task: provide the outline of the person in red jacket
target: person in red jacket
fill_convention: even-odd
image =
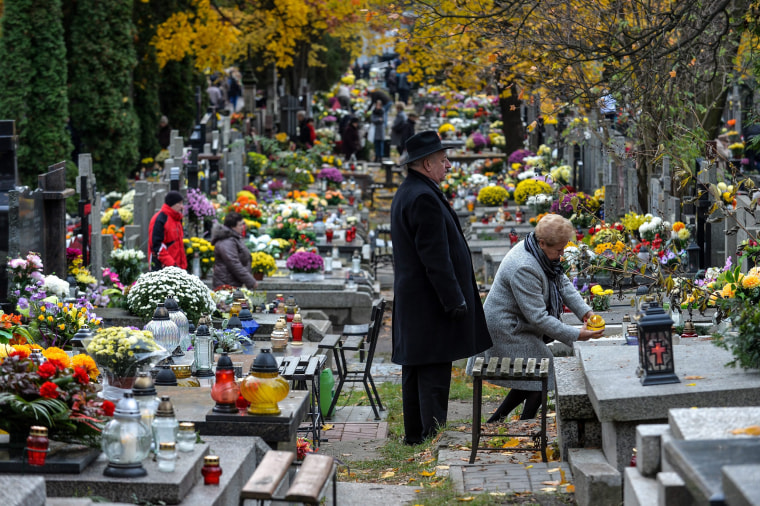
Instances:
[[[170,191],[166,196],[161,210],[152,217],[149,227],[149,264],[152,271],[156,271],[168,266],[174,266],[184,269],[188,266],[183,240],[184,236],[182,221],[184,205],[182,194],[176,191]]]

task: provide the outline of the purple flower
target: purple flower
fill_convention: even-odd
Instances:
[[[475,147],[483,147],[487,145],[487,141],[485,137],[478,131],[476,131],[471,134],[471,138]]]
[[[514,163],[523,163],[523,158],[530,156],[535,156],[535,153],[529,150],[522,149],[518,149],[510,154],[508,158],[508,162],[510,166]]]
[[[330,115],[323,117],[323,121],[326,123],[334,122],[338,120],[337,119],[335,116]]]
[[[287,268],[294,272],[304,272],[308,273],[321,271],[323,267],[324,262],[321,256],[315,253],[302,251],[295,253],[289,257],[286,263]]]
[[[29,303],[28,299],[24,297],[20,297],[18,300],[18,307],[21,309],[28,309],[29,307]]]
[[[318,179],[323,179],[333,183],[339,184],[343,181],[343,177],[341,172],[337,168],[331,167],[325,167],[320,171],[318,175]]]
[[[216,214],[216,210],[203,192],[194,188],[188,189],[187,198],[187,205],[185,208],[185,213],[187,216],[197,220],[202,220],[207,217],[214,217]]]
[[[726,261],[725,265],[723,269],[724,271],[728,271],[731,267],[732,265],[732,261],[731,256],[728,256],[726,260]]]

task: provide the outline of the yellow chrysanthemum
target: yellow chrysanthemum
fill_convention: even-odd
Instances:
[[[735,289],[733,284],[729,283],[728,283],[719,291],[720,295],[724,298],[734,298],[735,294]]]
[[[746,289],[752,289],[760,286],[760,277],[753,275],[748,275],[742,279],[742,287]]]

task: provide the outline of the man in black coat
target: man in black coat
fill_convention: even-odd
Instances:
[[[402,394],[406,444],[417,444],[436,433],[439,427],[446,424],[452,362],[481,352],[492,346],[473,270],[470,251],[456,215],[438,186],[451,166],[436,131],[424,131],[409,138],[406,145],[407,153],[401,162],[407,165],[408,175],[394,197],[391,210],[394,264],[393,345],[392,362],[402,365]]]

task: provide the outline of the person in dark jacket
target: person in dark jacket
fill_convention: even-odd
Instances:
[[[346,160],[350,159],[352,155],[356,155],[361,148],[359,128],[359,121],[357,117],[352,117],[342,134],[341,148]]]
[[[246,246],[243,238],[245,233],[245,222],[242,216],[236,212],[229,212],[225,218],[223,225],[215,225],[212,231],[211,243],[214,247],[214,253],[215,261],[214,265],[213,282],[214,287],[229,285],[237,287],[244,286],[252,290],[258,285],[251,272],[251,254]]]
[[[436,433],[439,427],[446,424],[452,362],[484,351],[492,346],[473,270],[470,251],[456,215],[438,186],[451,166],[437,133],[429,130],[412,136],[407,143],[407,154],[402,161],[408,167],[408,175],[394,197],[391,210],[391,225],[395,266],[392,345],[392,362],[402,365],[402,396],[406,444],[417,444]]]
[[[182,222],[184,204],[182,194],[176,191],[169,191],[165,197],[161,210],[152,217],[149,226],[149,242],[148,247],[149,251],[148,260],[152,271],[159,270],[168,266],[175,266],[187,270],[187,260],[183,241],[184,237]]]
[[[418,117],[417,112],[410,112],[406,121],[403,126],[399,142],[398,151],[401,156],[406,150],[406,144],[409,138],[415,134],[415,127]]]
[[[171,127],[168,120],[167,116],[164,115],[160,117],[159,128],[157,135],[157,139],[160,146],[162,150],[168,150],[171,140]]]

